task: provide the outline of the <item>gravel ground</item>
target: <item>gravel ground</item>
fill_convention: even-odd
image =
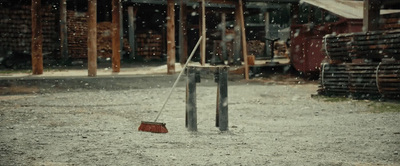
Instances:
[[[198,132],[188,132],[185,126],[185,93],[184,80],[176,88],[159,120],[166,123],[170,133],[158,134],[136,131],[142,120],[150,121],[155,118],[169,90],[172,80],[156,82],[157,86],[148,87],[144,85],[129,89],[118,90],[78,89],[70,91],[55,91],[44,93],[11,94],[0,96],[0,165],[400,165],[400,111],[375,111],[385,104],[369,101],[359,101],[346,99],[330,100],[324,97],[310,97],[316,93],[318,84],[312,83],[294,84],[276,83],[272,81],[240,83],[229,81],[229,132],[220,132],[215,126],[216,87],[206,80],[199,84],[197,90],[198,116]]]

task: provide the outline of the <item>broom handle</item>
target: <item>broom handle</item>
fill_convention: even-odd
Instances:
[[[161,113],[164,109],[175,87],[184,71],[186,67],[190,61],[199,45],[200,45],[200,41],[202,40],[202,36],[201,35],[197,43],[191,53],[182,69],[179,75],[178,74],[178,78],[175,81],[162,107],[154,121],[155,122],[157,121]]]

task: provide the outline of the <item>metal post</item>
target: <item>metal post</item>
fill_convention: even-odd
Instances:
[[[218,111],[218,124],[220,131],[227,131],[228,129],[228,93],[227,82],[228,70],[225,66],[224,68],[219,68],[218,71],[218,76],[219,74],[218,81],[218,100],[219,102],[217,107],[219,108]]]
[[[195,68],[191,68],[191,67],[187,69],[188,74],[187,72],[188,79],[187,77],[187,99],[186,103],[187,123],[187,127],[189,131],[197,131],[197,115],[196,96],[196,75]]]

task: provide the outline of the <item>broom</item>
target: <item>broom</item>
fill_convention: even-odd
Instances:
[[[174,83],[162,107],[157,116],[153,122],[146,121],[142,121],[141,124],[138,129],[140,131],[158,133],[168,133],[168,129],[166,127],[166,123],[162,123],[158,122],[157,121],[161,113],[164,109],[176,85],[184,71],[186,67],[190,61],[199,45],[201,40],[202,40],[202,36],[201,35],[197,43],[191,53],[177,78]]]

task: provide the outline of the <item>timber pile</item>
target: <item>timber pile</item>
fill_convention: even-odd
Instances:
[[[137,47],[137,55],[142,57],[142,58],[147,60],[156,59],[161,59],[163,54],[163,42],[162,35],[157,32],[149,30],[144,32],[139,33],[136,37]]]
[[[383,97],[387,98],[400,99],[400,62],[382,62],[380,63],[375,63],[357,64],[353,63],[347,64],[324,64],[320,76],[320,86],[318,92],[323,95],[350,96],[358,98],[378,98]]]
[[[380,29],[385,30],[391,30],[400,29],[400,14],[398,13],[394,13],[396,14],[391,14],[383,15],[383,16],[380,21],[381,22],[380,26],[381,25]]]
[[[32,35],[31,28],[31,6],[18,6],[11,8],[0,8],[0,46],[6,50],[30,53],[31,49],[31,39]],[[42,6],[42,23],[43,45],[43,53],[55,51],[54,50],[58,47],[57,43],[58,39],[58,33],[56,23],[56,11],[50,6]]]
[[[84,12],[67,11],[67,19],[68,47],[68,51],[71,58],[87,58],[87,47],[88,29],[87,18],[87,14]]]
[[[97,24],[97,54],[99,58],[108,58],[112,57],[112,41],[111,22],[101,22]],[[130,46],[129,45],[128,40],[124,38],[123,41],[124,41],[123,46],[124,51],[130,52],[131,50]]]
[[[346,34],[332,35],[326,35],[324,38],[324,48],[325,52],[331,60],[336,61],[340,61],[344,62],[349,61],[353,59],[370,59],[377,60],[385,58],[389,58],[400,59],[400,30],[393,30],[391,31],[383,31],[363,32]]]
[[[400,98],[400,30],[393,30],[389,31],[379,31],[332,35],[328,35],[324,37],[324,50],[334,64],[323,64],[320,76],[320,87],[318,93],[326,95],[336,95],[353,96],[359,98],[377,98],[381,97],[390,98]],[[364,59],[365,63],[351,63],[355,59]],[[347,63],[337,63],[339,62],[349,62]]]
[[[248,56],[249,55],[255,55],[257,57],[264,55],[265,47],[266,47],[265,42],[262,42],[258,40],[251,40],[247,41]]]

